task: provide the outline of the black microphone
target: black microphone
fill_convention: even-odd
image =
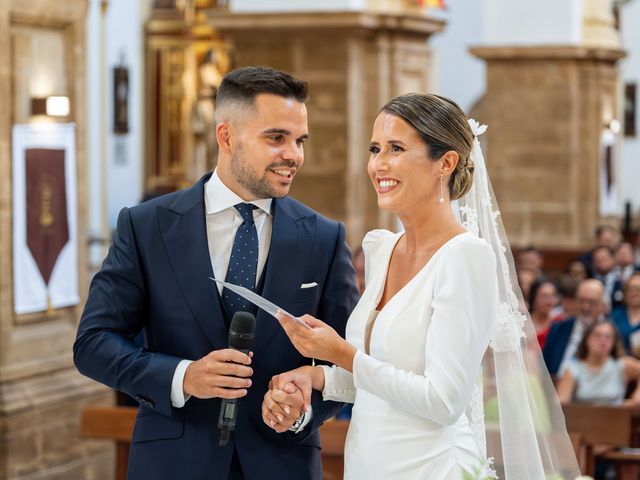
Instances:
[[[233,316],[230,327],[228,340],[229,348],[248,354],[250,350],[252,342],[255,336],[256,323],[256,319],[254,315],[248,312],[238,311]],[[240,399],[222,399],[219,415],[218,423],[218,427],[221,431],[219,445],[224,447],[228,443],[231,431],[235,429],[237,413]]]

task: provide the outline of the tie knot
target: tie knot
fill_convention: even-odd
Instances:
[[[257,208],[255,205],[246,203],[240,203],[235,205],[235,207],[238,211],[242,217],[245,223],[253,223],[254,221],[253,214],[253,210]]]

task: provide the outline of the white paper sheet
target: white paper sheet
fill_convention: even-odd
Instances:
[[[263,310],[275,317],[278,312],[279,312],[293,319],[308,328],[312,328],[299,318],[289,313],[275,304],[246,288],[241,286],[226,282],[210,277],[209,278],[213,281],[220,284],[251,302]]]

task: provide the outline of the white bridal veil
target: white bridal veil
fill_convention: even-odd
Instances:
[[[484,239],[492,246],[497,259],[497,272],[499,287],[499,307],[495,330],[484,361],[482,372],[467,411],[479,448],[492,460],[478,471],[478,479],[496,478],[511,480],[548,480],[573,479],[580,475],[572,444],[567,434],[563,414],[550,377],[544,364],[534,329],[519,288],[510,247],[493,193],[478,137],[487,129],[470,118],[469,123],[475,136],[470,159],[475,163],[473,187],[464,197],[452,202],[452,208],[459,222],[476,235]]]

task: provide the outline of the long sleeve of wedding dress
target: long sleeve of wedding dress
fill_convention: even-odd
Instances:
[[[496,315],[497,281],[494,274],[496,261],[492,249],[483,241],[474,241],[466,244],[441,260],[441,266],[433,272],[436,276],[433,286],[432,312],[424,349],[424,370],[421,374],[404,370],[359,351],[354,360],[354,382],[355,386],[381,398],[398,408],[443,425],[455,423],[468,405],[494,326]],[[402,348],[401,343],[394,348]]]
[[[325,366],[321,366],[324,372],[325,384],[322,394],[325,401],[329,400],[350,403],[354,403],[355,399],[356,391],[354,384],[352,373],[337,366]]]

